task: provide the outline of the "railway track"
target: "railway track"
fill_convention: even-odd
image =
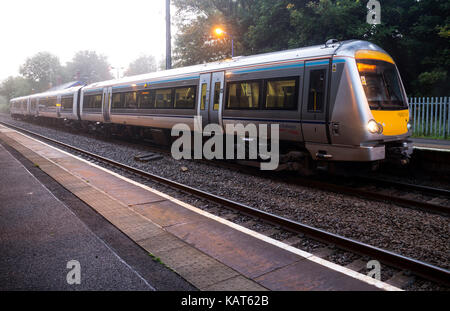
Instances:
[[[204,163],[215,166],[220,166],[246,172],[250,174],[289,183],[311,188],[373,200],[394,203],[402,207],[416,209],[430,213],[436,213],[447,217],[450,216],[450,190],[433,187],[418,185],[385,179],[381,179],[367,176],[356,175],[349,177],[330,179],[328,175],[322,178],[306,178],[293,174],[289,175],[283,174],[282,176],[276,172],[268,174],[265,172],[246,166],[232,162],[221,161],[201,160]],[[165,148],[158,147],[153,144],[146,143],[145,146],[157,153],[170,154],[170,152]],[[136,144],[142,144],[142,142],[135,141]],[[157,154],[153,157],[158,158]],[[396,190],[392,192],[392,188]]]
[[[434,281],[447,286],[450,286],[450,271],[430,264],[370,245],[329,232],[251,207],[177,182],[118,162],[44,136],[4,122],[0,122],[3,125],[25,133],[51,143],[57,145],[95,161],[98,161],[133,174],[165,185],[205,200],[212,202],[229,209],[261,220],[268,223],[278,226],[288,231],[298,234],[305,235],[313,239],[346,250],[375,259],[386,265],[411,272],[426,279]]]
[[[448,204],[450,200],[450,191],[443,189],[426,186],[415,185],[406,183],[389,180],[383,180],[371,177],[357,176],[353,176],[351,182],[345,180],[339,184],[337,182],[325,181],[318,179],[308,179],[295,177],[290,179],[290,182],[305,186],[317,188],[327,191],[332,191],[336,193],[346,194],[356,196],[363,198],[394,203],[402,207],[418,209],[427,212],[440,214],[447,217],[450,216],[450,208]],[[420,197],[433,198],[429,200]],[[439,198],[435,197],[438,194]]]

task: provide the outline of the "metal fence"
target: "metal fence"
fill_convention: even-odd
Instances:
[[[450,106],[449,97],[433,97],[421,98],[415,97],[413,98],[409,98],[410,112],[413,122],[413,134],[417,136],[429,136],[438,138],[439,137],[446,139],[450,137]]]

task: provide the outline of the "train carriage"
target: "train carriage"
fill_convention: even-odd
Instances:
[[[412,145],[407,139],[411,134],[409,115],[406,94],[394,61],[385,51],[370,42],[354,40],[341,42],[330,40],[326,44],[316,46],[251,56],[237,57],[219,62],[169,70],[91,84],[81,88],[79,101],[74,103],[73,111],[79,111],[79,117],[83,122],[94,123],[101,129],[115,129],[132,128],[146,129],[155,136],[162,132],[167,133],[176,123],[184,123],[194,130],[194,116],[202,116],[203,126],[214,123],[220,125],[226,133],[227,125],[246,124],[278,124],[280,141],[282,153],[300,152],[314,160],[329,161],[370,162],[392,158],[405,162],[412,152]],[[57,108],[50,117],[59,117]]]

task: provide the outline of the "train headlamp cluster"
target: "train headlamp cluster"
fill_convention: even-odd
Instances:
[[[370,120],[367,125],[367,128],[370,133],[375,134],[381,134],[383,131],[383,126],[375,121],[376,120]]]
[[[408,131],[412,130],[413,126],[411,121],[408,121],[407,124],[407,129]]]

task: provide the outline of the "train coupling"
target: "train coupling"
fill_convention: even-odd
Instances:
[[[385,147],[386,153],[386,160],[399,164],[403,166],[409,164],[413,150],[413,145],[412,141],[404,140],[405,141],[393,142],[387,143]]]

